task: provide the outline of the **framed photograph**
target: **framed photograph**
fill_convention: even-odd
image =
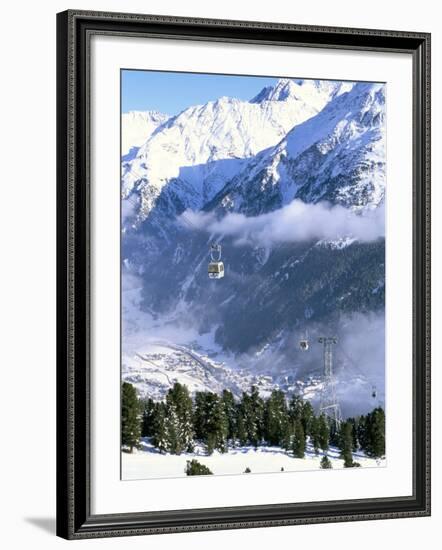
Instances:
[[[57,535],[69,539],[422,516],[430,514],[430,42],[428,33],[322,27],[68,10],[57,15],[58,227]]]

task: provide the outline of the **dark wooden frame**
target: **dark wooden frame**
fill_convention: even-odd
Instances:
[[[422,516],[430,515],[430,34],[424,33],[324,27],[242,21],[231,21],[68,10],[57,15],[57,23],[57,317],[57,535],[70,539],[254,527]],[[413,389],[413,474],[414,488],[412,496],[325,502],[130,513],[93,516],[90,511],[89,429],[90,407],[89,309],[90,305],[89,274],[89,110],[88,72],[89,68],[89,41],[93,34],[152,36],[169,38],[218,41],[410,53],[413,59]]]

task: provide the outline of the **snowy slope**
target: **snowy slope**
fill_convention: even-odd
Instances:
[[[200,391],[209,391],[220,393],[225,389],[230,389],[235,396],[239,398],[243,391],[249,391],[252,385],[256,385],[263,396],[267,396],[275,386],[267,376],[256,376],[244,371],[233,370],[221,362],[212,359],[202,352],[196,352],[193,348],[166,342],[157,342],[148,346],[149,351],[123,357],[123,379],[136,387],[140,396],[152,398],[158,400],[164,399],[167,392],[176,381],[186,386],[191,394]]]
[[[178,211],[186,208],[199,209],[219,192],[225,184],[245,167],[247,159],[267,148],[275,145],[295,126],[316,115],[334,97],[349,89],[353,85],[346,83],[281,79],[274,87],[265,89],[249,102],[227,97],[201,105],[190,107],[168,121],[140,147],[136,157],[127,164],[123,180],[123,198],[134,192],[141,198],[138,222],[146,219],[162,193],[164,203],[173,203]]]
[[[157,127],[164,123],[170,116],[156,111],[130,111],[130,112],[122,114],[121,124],[122,124],[122,152],[123,157],[129,154],[132,148],[139,148],[150,137]]]
[[[252,473],[263,473],[280,472],[282,476],[285,472],[304,471],[317,471],[320,467],[320,462],[323,456],[322,450],[317,457],[308,443],[305,459],[294,458],[278,447],[259,447],[255,449],[249,446],[230,449],[228,453],[222,453],[215,451],[209,457],[204,449],[197,449],[195,453],[182,453],[181,455],[161,454],[153,447],[148,438],[141,438],[141,450],[136,450],[131,454],[122,452],[122,459],[124,479],[142,479],[172,477],[185,477],[186,461],[195,458],[201,463],[207,466],[214,474],[223,475],[242,475],[247,467]],[[368,457],[360,451],[353,454],[355,460],[364,468],[386,467],[386,459],[378,460]],[[340,452],[336,447],[331,447],[328,453],[333,469],[343,469],[344,461],[339,457]]]

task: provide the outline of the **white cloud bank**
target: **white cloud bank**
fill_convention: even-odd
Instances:
[[[184,222],[189,222],[194,227],[218,235],[234,238],[237,244],[270,245],[280,243],[299,242],[317,239],[331,241],[349,237],[364,242],[374,241],[385,235],[385,211],[383,206],[373,210],[358,214],[340,205],[331,205],[325,201],[315,204],[308,204],[296,199],[286,206],[278,210],[257,216],[248,217],[242,214],[234,213],[229,213],[219,221],[213,213],[187,211],[183,214]]]

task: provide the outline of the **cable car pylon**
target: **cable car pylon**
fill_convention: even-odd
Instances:
[[[342,421],[341,409],[336,394],[336,382],[333,371],[333,353],[332,346],[337,344],[337,337],[328,337],[322,336],[318,338],[318,343],[323,344],[323,361],[324,365],[323,376],[323,384],[320,399],[320,405],[319,412],[329,418],[335,425],[338,429]]]

